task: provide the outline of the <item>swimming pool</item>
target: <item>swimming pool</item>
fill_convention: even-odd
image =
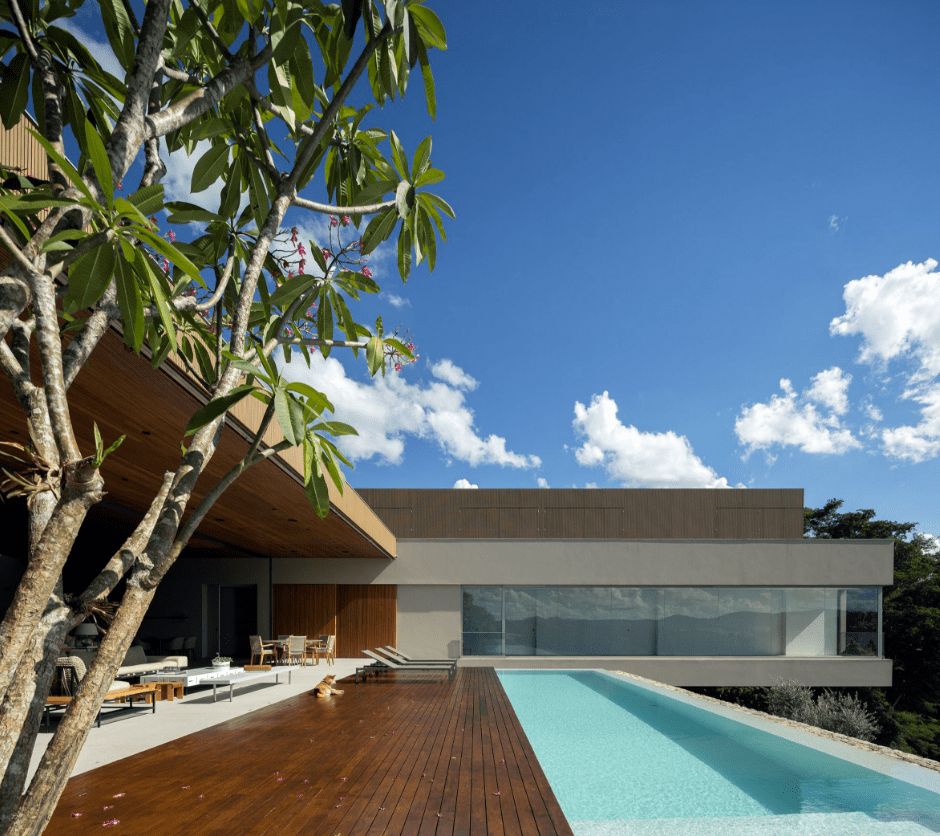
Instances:
[[[867,836],[916,836],[940,832],[940,774],[804,732],[793,731],[747,715],[731,720],[730,709],[711,710],[667,691],[598,671],[542,671],[498,671],[504,688],[576,836],[655,836],[680,833],[684,836]]]

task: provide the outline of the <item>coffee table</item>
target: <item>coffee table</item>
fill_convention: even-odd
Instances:
[[[185,689],[201,683],[211,684],[212,679],[226,678],[240,674],[244,672],[243,667],[230,667],[224,668],[210,667],[177,670],[147,675],[140,677],[141,683],[164,682],[182,682]]]

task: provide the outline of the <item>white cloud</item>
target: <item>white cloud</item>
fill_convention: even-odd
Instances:
[[[890,457],[918,463],[934,458],[940,453],[940,383],[923,387],[916,391],[905,392],[904,397],[922,404],[921,414],[922,420],[915,426],[904,426],[884,429],[881,436],[885,453]]]
[[[883,414],[881,410],[872,403],[870,399],[863,403],[862,408],[867,417],[874,422],[879,422],[883,420]]]
[[[198,161],[211,147],[210,140],[201,140],[197,145],[192,155],[187,155],[185,150],[181,149],[169,154],[165,141],[161,138],[160,145],[161,157],[168,169],[162,181],[165,187],[167,201],[182,201],[189,202],[213,212],[218,210],[224,182],[220,179],[201,192],[195,193],[191,191],[193,169]],[[242,203],[246,199],[243,194]]]
[[[470,390],[474,390],[479,386],[479,382],[456,365],[450,359],[444,359],[430,365],[430,371],[434,376],[456,388],[462,388]]]
[[[831,232],[834,233],[838,232],[840,229],[840,224],[845,224],[849,218],[845,217],[840,220],[837,215],[831,215],[828,219],[828,226]]]
[[[743,408],[735,423],[735,433],[746,448],[745,459],[756,449],[766,450],[774,446],[797,446],[803,453],[840,454],[861,446],[850,430],[842,427],[838,417],[848,410],[847,389],[852,378],[836,366],[816,375],[810,388],[798,396],[787,378],[780,381],[783,396],[773,395],[769,402]]]
[[[478,485],[470,483],[468,479],[462,478],[454,482],[453,489],[477,489],[480,487]]]
[[[633,426],[625,426],[617,417],[617,405],[606,391],[593,397],[588,407],[576,401],[573,425],[577,434],[584,437],[584,443],[574,451],[579,464],[590,467],[603,464],[609,476],[622,482],[625,486],[668,487],[696,487],[729,488],[727,480],[705,465],[695,454],[687,438],[670,431],[663,433],[642,432]]]
[[[398,309],[407,306],[411,307],[411,303],[409,299],[390,293],[385,293],[384,296],[391,305]]]
[[[543,489],[549,489],[550,485],[544,477],[538,477],[537,482],[538,488]]]
[[[830,334],[835,335],[859,335],[863,339],[858,362],[870,364],[884,363],[909,354],[918,364],[912,383],[940,375],[940,273],[935,272],[938,262],[931,258],[921,264],[905,263],[882,276],[872,275],[846,283],[843,296],[846,304],[846,313],[830,322]]]
[[[846,304],[846,313],[830,322],[830,334],[835,335],[859,335],[862,340],[858,361],[884,369],[891,360],[907,361],[905,372],[908,387],[901,397],[921,404],[921,421],[917,424],[882,429],[881,436],[884,453],[890,457],[919,463],[940,455],[940,359],[940,273],[936,272],[938,261],[929,259],[919,265],[909,261],[882,276],[872,275],[846,283],[843,296]]]
[[[336,407],[335,418],[353,425],[361,435],[339,439],[339,446],[351,461],[365,460],[377,456],[392,464],[399,464],[403,459],[406,437],[413,436],[436,442],[448,457],[471,465],[494,464],[516,468],[537,468],[542,464],[538,456],[518,454],[506,448],[506,439],[493,434],[484,438],[476,433],[473,411],[465,403],[465,393],[442,382],[433,382],[427,385],[408,383],[402,374],[391,373],[363,383],[349,378],[343,365],[332,357],[325,359],[314,352],[309,370],[300,358],[283,368],[286,377],[308,383],[326,394]],[[467,376],[459,367],[452,366],[456,374]]]

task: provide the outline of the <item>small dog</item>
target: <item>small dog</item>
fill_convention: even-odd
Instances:
[[[327,697],[333,695],[342,695],[344,691],[333,687],[336,677],[333,675],[327,675],[313,690],[313,695],[318,698]]]

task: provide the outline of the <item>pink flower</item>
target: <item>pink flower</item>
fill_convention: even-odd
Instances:
[[[372,277],[373,275],[370,269],[366,266],[365,265],[362,269],[362,274],[367,277]]]
[[[119,181],[116,188],[120,191],[123,191],[123,181]]]
[[[71,817],[81,817],[83,814],[80,812],[73,812],[72,814],[71,812]]]
[[[338,223],[338,221],[336,217],[332,216],[330,216],[330,221],[331,227],[337,227]]]
[[[296,244],[298,237],[298,232],[296,227],[291,227],[291,239],[292,243]]]
[[[302,273],[305,267],[305,263],[306,263],[305,259],[300,259],[299,264],[299,271]]]
[[[351,221],[351,217],[347,215],[343,215],[342,218],[342,222],[343,226],[348,226]]]
[[[402,367],[400,363],[396,363],[394,367],[395,372],[400,372],[402,368]]]
[[[169,272],[170,267],[170,263],[167,259],[163,259],[160,263],[160,265],[164,272]]]
[[[176,235],[174,231],[170,230],[167,234],[168,237],[171,242],[175,242],[176,240]]]
[[[322,253],[324,260],[328,261],[332,258],[333,254],[329,249],[323,248]]]
[[[289,279],[294,277],[294,272],[292,271],[288,271],[288,277]]]
[[[112,797],[117,798],[123,797],[127,794],[122,792],[123,793],[121,793],[116,794]]]
[[[297,246],[297,251],[300,256],[304,256],[306,254],[306,250],[303,244],[299,243]]]

